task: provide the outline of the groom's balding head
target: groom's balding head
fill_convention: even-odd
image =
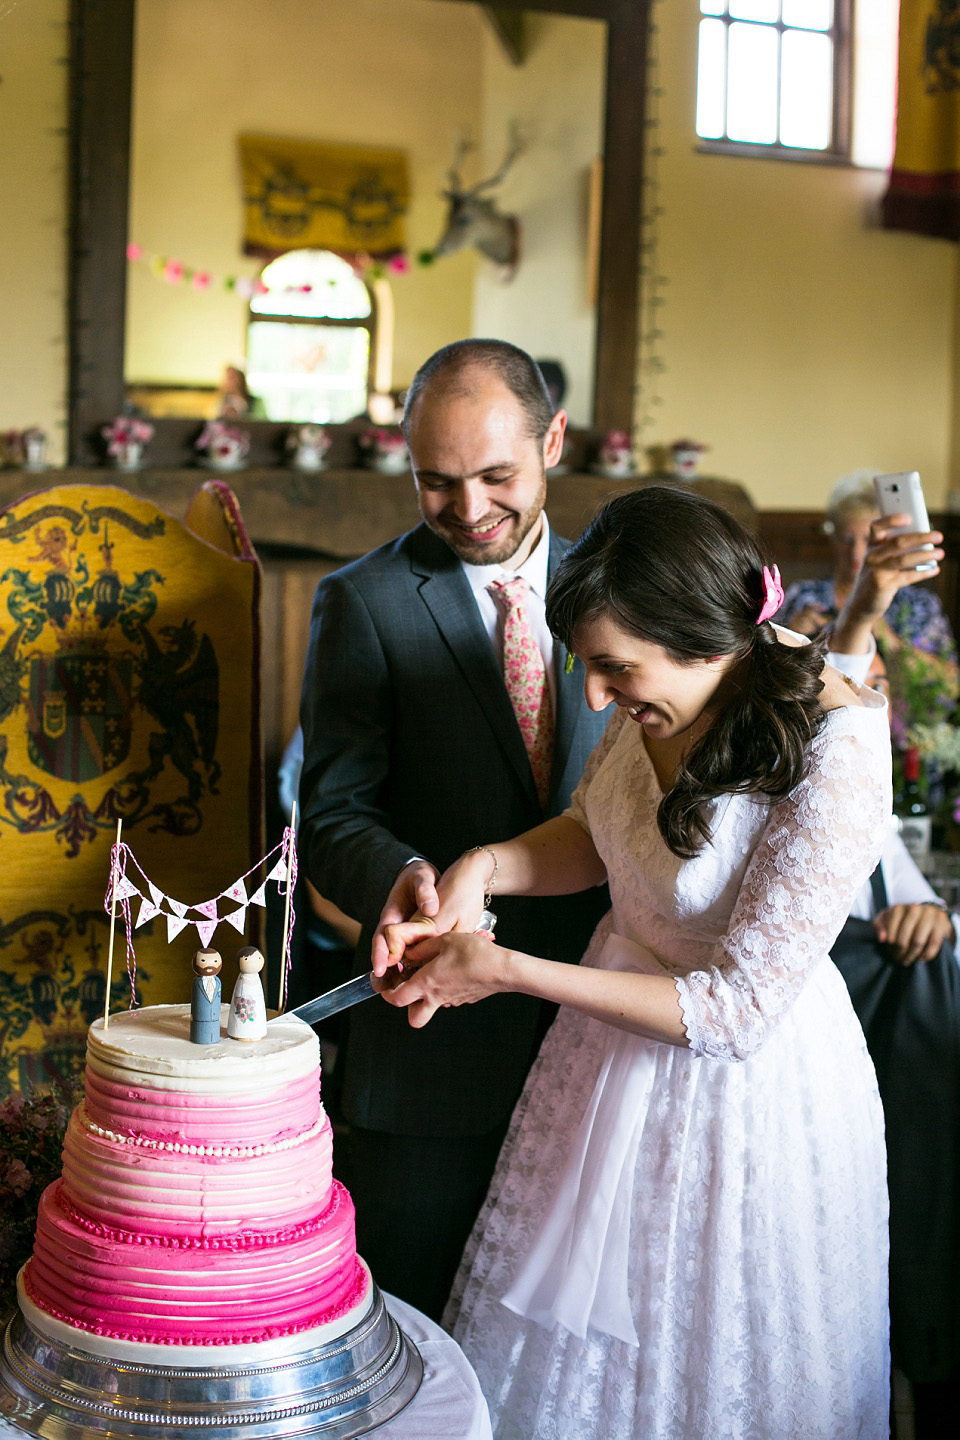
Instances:
[[[408,439],[416,413],[422,406],[442,397],[461,395],[473,399],[485,393],[493,398],[500,389],[509,392],[520,407],[525,432],[539,444],[543,441],[554,419],[555,410],[541,372],[535,361],[523,350],[507,342],[489,339],[465,339],[446,346],[434,353],[417,371],[407,393],[402,424]],[[490,381],[500,382],[491,390]]]

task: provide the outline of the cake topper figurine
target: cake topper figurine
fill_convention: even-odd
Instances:
[[[237,962],[240,973],[235,984],[231,1000],[227,1031],[228,1035],[236,1040],[253,1041],[264,1039],[267,1034],[267,1021],[263,988],[259,977],[265,962],[262,953],[255,947],[242,947],[237,953]]]
[[[193,969],[196,977],[192,984],[190,1038],[193,1043],[206,1045],[219,1043],[221,1037],[220,1022],[222,985],[219,976],[223,961],[217,950],[201,949],[196,952],[193,961]]]

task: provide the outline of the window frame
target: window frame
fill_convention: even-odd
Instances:
[[[715,139],[696,136],[696,149],[699,153],[769,159],[819,165],[855,167],[852,155],[853,71],[853,0],[834,0],[833,24],[828,31],[815,32],[830,35],[833,40],[833,87],[832,138],[830,146],[823,150],[784,145],[778,140],[768,144],[723,138]],[[777,30],[779,34],[802,27],[787,25],[780,18],[775,22],[745,22],[729,15],[729,0],[726,0],[724,16],[699,14],[697,53],[699,57],[699,20],[711,18],[721,20],[728,29],[733,22],[761,24]],[[781,74],[778,68],[778,99]],[[698,92],[695,86],[695,107]]]
[[[252,300],[248,304],[244,334],[245,346],[245,356],[249,356],[249,332],[251,323],[272,322],[288,325],[292,324],[357,329],[362,328],[368,331],[368,358],[366,384],[367,397],[375,391],[376,378],[380,371],[381,361],[380,348],[382,341],[382,331],[380,323],[380,298],[377,293],[377,287],[363,275],[358,275],[367,293],[371,305],[368,316],[344,317],[310,316],[263,312],[253,309]],[[268,265],[282,256],[275,256],[260,271],[260,279]],[[296,424],[292,421],[276,421],[277,424]],[[293,249],[282,254],[296,253]]]

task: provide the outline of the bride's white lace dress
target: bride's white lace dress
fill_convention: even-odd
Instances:
[[[873,1070],[843,981],[827,955],[853,898],[879,857],[890,804],[889,731],[882,701],[863,690],[866,706],[832,710],[815,742],[807,779],[785,800],[726,795],[713,804],[713,843],[692,861],[680,862],[664,845],[654,821],[661,794],[637,725],[619,710],[591,761],[569,812],[589,830],[608,869],[613,905],[581,963],[675,976],[690,1049],[655,1043],[563,1009],[550,1031],[516,1110],[489,1195],[466,1252],[446,1317],[480,1377],[499,1440],[871,1440],[888,1435],[887,1212],[882,1116]]]

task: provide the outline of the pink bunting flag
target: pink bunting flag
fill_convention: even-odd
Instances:
[[[133,896],[140,896],[140,892],[130,879],[123,875],[118,878],[115,889],[115,896],[118,901],[129,898]]]
[[[278,885],[287,880],[287,867],[282,857],[280,858],[267,876],[268,881],[272,879],[277,881]]]
[[[231,924],[240,934],[244,933],[246,926],[246,905],[224,916],[223,920],[227,923]]]
[[[171,909],[178,918],[183,918],[186,914],[188,906],[177,900],[172,897],[165,897]],[[190,923],[185,920],[184,923]]]
[[[137,921],[134,928],[139,928],[145,923],[162,914],[160,907],[145,897],[143,897]]]
[[[204,915],[207,919],[216,922],[218,918],[217,911],[217,898],[191,906],[190,908]]]
[[[265,887],[266,881],[258,887],[254,894],[250,898],[249,903],[261,906],[266,907]]]
[[[167,940],[170,944],[174,938],[184,929],[189,922],[185,919],[181,917],[173,915],[166,915],[167,927]]]
[[[148,886],[154,906],[159,910],[165,897],[163,892],[152,881],[148,881]]]
[[[226,890],[222,892],[219,898],[223,898],[235,901],[244,906],[247,902],[247,894],[242,880],[237,880]]]
[[[205,949],[209,948],[210,942],[218,923],[217,919],[207,920],[194,922],[203,948]]]

